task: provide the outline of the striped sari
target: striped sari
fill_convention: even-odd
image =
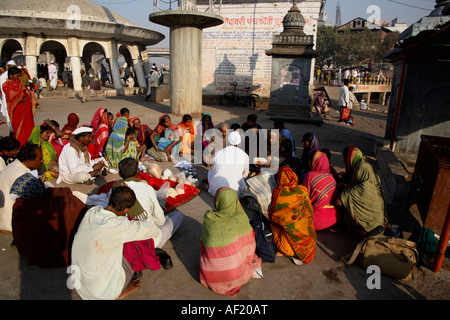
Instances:
[[[315,256],[317,239],[313,221],[313,210],[307,190],[304,186],[298,184],[298,180],[297,176],[291,168],[284,166],[280,168],[277,177],[278,186],[273,192],[271,204],[269,208],[269,218],[274,238],[278,251],[290,257],[298,258],[305,263],[311,262]]]
[[[240,292],[240,288],[249,281],[255,270],[260,266],[262,261],[255,253],[256,245],[254,232],[249,223],[248,217],[240,204],[236,191],[228,188],[222,188],[217,191],[215,202],[216,211],[207,211],[205,215],[201,239],[201,253],[199,269],[199,276],[201,284],[218,294],[234,296]]]
[[[306,187],[309,193],[312,206],[313,206],[314,216],[314,226],[316,231],[328,228],[336,223],[339,217],[339,212],[334,205],[331,204],[334,200],[336,189],[336,182],[330,171],[330,166],[328,158],[323,152],[318,151],[314,154],[310,172],[306,173],[302,184]]]
[[[95,128],[97,128],[93,130],[93,137],[92,141],[88,146],[88,150],[91,156],[91,159],[96,159],[103,155],[104,147],[107,142],[109,137],[109,120],[108,113],[107,109],[101,109],[97,110],[96,114],[90,124],[96,123]],[[97,117],[99,117],[97,121]]]

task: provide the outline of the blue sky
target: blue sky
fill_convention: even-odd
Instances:
[[[341,19],[343,24],[357,17],[369,18],[379,10],[367,12],[368,8],[372,6],[378,6],[373,8],[379,8],[380,15],[382,20],[391,20],[398,17],[398,22],[410,24],[414,23],[422,17],[427,15],[434,9],[435,1],[436,0],[327,0],[325,9],[328,13],[328,22],[334,24],[336,20],[336,4],[340,1],[341,5]],[[131,22],[137,25],[159,31],[167,36],[169,28],[151,23],[148,18],[149,14],[153,12],[153,0],[92,0],[97,3],[117,13]],[[168,47],[168,42],[165,40],[156,46],[159,47]]]

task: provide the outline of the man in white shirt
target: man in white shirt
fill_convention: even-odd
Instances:
[[[11,199],[9,195],[12,186],[16,179],[26,173],[39,168],[43,162],[43,158],[41,149],[37,145],[29,144],[28,143],[20,149],[16,160],[5,167],[5,169],[0,172],[0,233],[12,233],[12,210],[15,200]]]
[[[212,168],[208,173],[208,180],[209,186],[208,191],[210,195],[215,196],[217,190],[223,187],[228,187],[235,190],[241,199],[246,184],[245,179],[249,173],[249,157],[239,146],[241,143],[241,135],[237,130],[229,134],[227,139],[229,144],[229,146],[215,153],[213,160]]]
[[[119,174],[123,179],[116,182],[113,187],[125,184],[133,190],[136,196],[137,200],[130,210],[127,215],[131,217],[146,221],[153,221],[158,228],[155,232],[153,239],[156,250],[156,254],[160,260],[162,267],[169,270],[173,265],[170,257],[166,252],[161,249],[177,230],[180,226],[184,218],[183,214],[175,209],[166,216],[158,201],[155,190],[145,181],[139,179],[138,162],[135,158],[125,158],[118,164]]]
[[[145,100],[146,102],[150,98],[152,90],[152,87],[158,87],[159,85],[159,75],[157,71],[157,69],[155,65],[153,65],[151,70],[149,71],[148,84],[148,89],[147,94]]]
[[[50,64],[48,67],[48,74],[50,82],[50,91],[55,90],[56,90],[57,86],[58,75],[57,74],[57,68],[53,61],[52,60]]]
[[[134,272],[125,258],[123,254],[124,243],[149,239],[155,236],[158,229],[153,221],[142,221],[130,220],[125,216],[136,199],[134,192],[126,186],[122,186],[113,189],[107,207],[96,206],[88,210],[82,220],[73,241],[72,252],[72,267],[79,267],[79,274],[73,274],[71,278],[75,277],[77,280],[74,287],[82,299],[93,300],[106,300],[121,299],[139,289],[140,283],[139,279],[132,279]]]
[[[107,164],[106,160],[102,157],[92,160],[88,151],[87,147],[92,138],[92,133],[93,129],[89,127],[80,127],[72,132],[73,136],[69,143],[65,145],[59,157],[58,163],[59,167],[59,176],[56,183],[58,184],[62,181],[69,184],[93,184],[96,175],[97,177],[104,168],[106,171]]]
[[[340,87],[339,97],[340,117],[339,122],[347,122],[348,118],[348,115],[346,111],[350,111],[349,110],[345,110],[345,108],[349,109],[349,104],[350,94],[349,90],[350,80],[348,79],[344,79],[344,85]]]

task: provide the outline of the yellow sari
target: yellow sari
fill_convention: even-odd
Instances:
[[[298,258],[305,263],[311,262],[315,256],[317,239],[313,221],[313,210],[307,189],[303,186],[298,184],[298,178],[291,168],[284,166],[280,168],[277,177],[278,186],[273,192],[271,204],[269,208],[269,218],[271,225],[271,229],[274,236],[274,241],[277,246],[278,251],[290,257]]]

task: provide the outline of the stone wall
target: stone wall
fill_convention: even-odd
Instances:
[[[221,9],[221,15],[224,19],[224,23],[219,26],[205,29],[203,35],[203,50],[202,65],[203,73],[202,82],[204,95],[220,95],[232,89],[231,82],[237,82],[239,87],[245,87],[252,86],[259,95],[266,98],[270,96],[272,58],[264,53],[272,47],[273,36],[283,31],[283,19],[292,5],[292,1],[285,1],[271,2],[251,1],[223,1]],[[305,33],[313,36],[315,41],[321,1],[303,1],[297,4],[306,20]],[[206,10],[206,6],[201,1],[197,1],[197,10],[202,11]]]

